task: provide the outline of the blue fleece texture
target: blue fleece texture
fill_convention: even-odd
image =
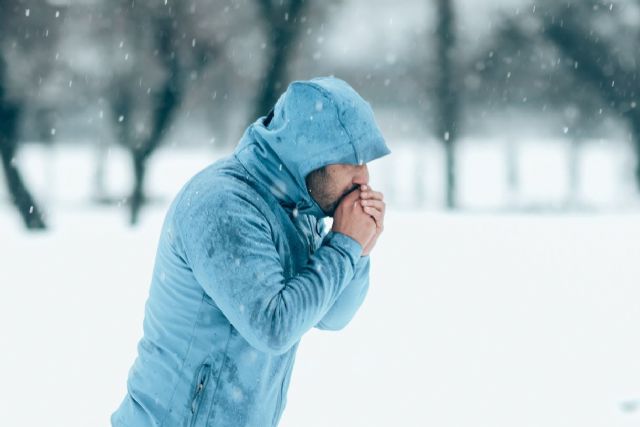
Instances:
[[[275,105],[271,122],[265,126],[263,116],[248,127],[233,154],[206,167],[187,182],[168,208],[159,241],[137,357],[129,372],[126,397],[111,418],[112,426],[175,426],[270,427],[278,424],[287,400],[287,391],[298,345],[303,334],[312,328],[338,330],[345,327],[362,304],[369,286],[369,256],[361,256],[362,248],[352,237],[323,229],[323,212],[307,191],[304,179],[309,172],[331,163],[364,164],[389,153],[369,105],[343,80],[330,77],[292,82]]]

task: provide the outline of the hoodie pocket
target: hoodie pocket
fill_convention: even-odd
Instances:
[[[191,407],[190,406],[191,413],[190,415],[191,419],[189,425],[191,427],[197,426],[196,424],[204,396],[211,372],[211,366],[209,362],[206,362],[201,365],[196,374],[193,393],[192,392]]]

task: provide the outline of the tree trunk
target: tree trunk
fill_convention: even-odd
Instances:
[[[144,193],[144,180],[146,173],[147,161],[154,151],[158,148],[162,141],[168,128],[169,128],[178,109],[182,95],[177,75],[171,75],[176,77],[170,78],[159,96],[153,118],[153,128],[150,137],[142,143],[140,147],[135,147],[131,150],[134,172],[134,183],[130,201],[131,212],[130,224],[134,225],[138,224],[140,211],[144,204],[146,199]]]
[[[144,202],[144,179],[146,175],[146,157],[141,155],[138,151],[132,150],[132,154],[134,177],[134,187],[129,200],[130,206],[130,225],[137,225],[141,208]]]
[[[637,188],[640,192],[640,114],[633,115],[628,115],[631,127],[632,142],[634,150],[636,156],[635,173],[635,179]]]
[[[20,111],[18,107],[9,103],[5,102],[0,98],[0,154],[4,172],[8,188],[12,202],[17,209],[27,229],[32,230],[41,230],[47,228],[41,212],[26,186],[14,159],[17,146],[17,128]]]
[[[301,25],[298,21],[307,3],[303,0],[291,0],[288,7],[282,8],[273,5],[272,0],[259,0],[258,3],[261,8],[267,33],[267,38],[271,43],[272,53],[268,62],[268,69],[260,87],[260,93],[257,98],[255,110],[251,122],[259,117],[266,115],[275,104],[287,81],[287,72],[286,68],[293,48],[300,32]]]
[[[569,178],[567,205],[571,207],[576,207],[578,200],[578,196],[580,185],[580,141],[576,136],[572,136],[568,143],[568,172]]]
[[[515,138],[509,137],[505,142],[505,149],[506,153],[505,157],[506,163],[506,177],[508,193],[508,205],[513,208],[517,207],[519,203],[520,187],[520,179],[518,171],[519,165],[519,143]]]
[[[107,141],[100,137],[96,147],[96,168],[94,173],[93,186],[93,200],[98,203],[104,203],[108,202],[108,199],[106,185],[106,163],[108,158],[109,148]]]
[[[275,104],[282,90],[283,84],[286,77],[286,68],[289,51],[288,46],[283,45],[278,42],[274,42],[274,51],[269,62],[269,68],[263,81],[253,117],[249,120],[253,121],[262,116],[266,115]]]
[[[155,104],[152,119],[152,128],[149,137],[138,146],[132,148],[132,156],[134,171],[134,186],[131,196],[131,214],[130,223],[135,226],[138,222],[140,211],[146,200],[144,193],[144,180],[146,173],[147,160],[160,145],[172,123],[179,108],[183,96],[184,86],[177,56],[175,55],[171,44],[172,40],[171,21],[162,19],[157,25],[159,49],[164,66],[168,73],[168,77],[155,99]]]
[[[446,195],[446,207],[453,210],[456,206],[456,167],[455,144],[457,136],[457,123],[458,109],[456,88],[454,75],[455,71],[453,56],[455,45],[455,17],[452,0],[437,0],[438,18],[436,34],[437,40],[437,54],[439,69],[439,74],[437,90],[438,108],[439,117],[437,126],[438,138],[442,140],[445,150],[446,165],[445,169]]]

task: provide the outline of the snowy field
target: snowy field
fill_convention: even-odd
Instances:
[[[628,427],[640,425],[640,216],[635,209],[613,210],[617,206],[629,207],[628,188],[619,185],[622,152],[601,151],[584,152],[585,171],[582,200],[605,207],[566,214],[466,213],[446,215],[427,203],[426,210],[410,209],[419,157],[397,149],[395,157],[372,168],[372,181],[393,200],[386,221],[386,231],[374,252],[370,293],[353,322],[342,332],[311,331],[301,341],[281,427],[435,426],[440,427]],[[186,178],[213,159],[210,153],[159,152],[150,171],[150,193],[157,202],[144,212],[140,228],[128,228],[123,207],[95,207],[88,204],[95,158],[90,150],[40,152],[35,148],[23,154],[27,178],[48,209],[51,232],[27,235],[6,202],[0,204],[0,426],[107,426],[110,415],[124,395],[127,372],[135,355],[158,235],[167,203]],[[471,207],[488,208],[504,204],[500,148],[463,153],[463,197]],[[522,161],[521,196],[532,202],[563,202],[562,150],[522,148],[529,151]],[[115,150],[110,156],[108,189],[112,194],[127,187],[126,158]],[[438,159],[423,151],[426,194],[437,194]],[[542,182],[533,178],[541,168],[545,171]],[[54,163],[44,161],[53,154]]]
[[[390,210],[386,231],[373,255],[371,292],[353,322],[342,332],[312,331],[302,339],[282,423],[283,427],[367,426],[533,426],[628,427],[640,424],[640,286],[640,218],[636,216],[493,216],[447,215]],[[139,229],[130,230],[113,211],[88,211],[66,216],[53,233],[29,236],[12,229],[3,229],[0,247],[0,318],[2,345],[0,356],[0,426],[105,426],[124,393],[126,373],[134,357],[163,209],[155,209]]]
[[[640,209],[640,200],[633,181],[634,153],[629,143],[597,140],[583,142],[577,155],[576,186],[574,195],[570,190],[569,164],[570,146],[567,140],[543,140],[532,137],[511,138],[507,135],[501,138],[459,140],[457,152],[458,162],[457,172],[459,204],[462,208],[478,211],[515,210],[554,210],[563,209],[616,212]],[[109,196],[122,197],[130,191],[132,175],[130,158],[120,147],[111,145],[103,152],[97,150],[95,143],[68,145],[59,143],[51,146],[28,144],[19,151],[16,159],[37,199],[55,216],[58,209],[74,209],[87,203],[95,194],[95,171],[101,157],[104,167],[104,190]],[[370,163],[370,173],[373,186],[385,192],[388,203],[398,208],[442,210],[444,198],[444,153],[441,145],[431,140],[404,140],[390,145],[392,155]],[[153,155],[150,162],[146,184],[147,191],[154,200],[166,204],[185,182],[195,172],[228,152],[204,145],[173,150],[170,144]],[[6,186],[0,173],[0,206],[7,200]],[[513,157],[512,166],[517,172],[510,172],[508,157]],[[193,137],[202,142],[203,137]]]

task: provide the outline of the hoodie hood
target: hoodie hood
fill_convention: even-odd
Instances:
[[[265,125],[266,116],[261,117],[248,127],[236,149],[234,155],[257,182],[264,184],[282,205],[289,210],[297,209],[300,213],[313,215],[319,218],[327,216],[307,191],[305,179],[310,172],[330,164],[364,164],[391,153],[376,123],[370,105],[350,86],[342,80],[332,77],[323,77],[305,81],[292,82],[276,103],[271,120]]]

